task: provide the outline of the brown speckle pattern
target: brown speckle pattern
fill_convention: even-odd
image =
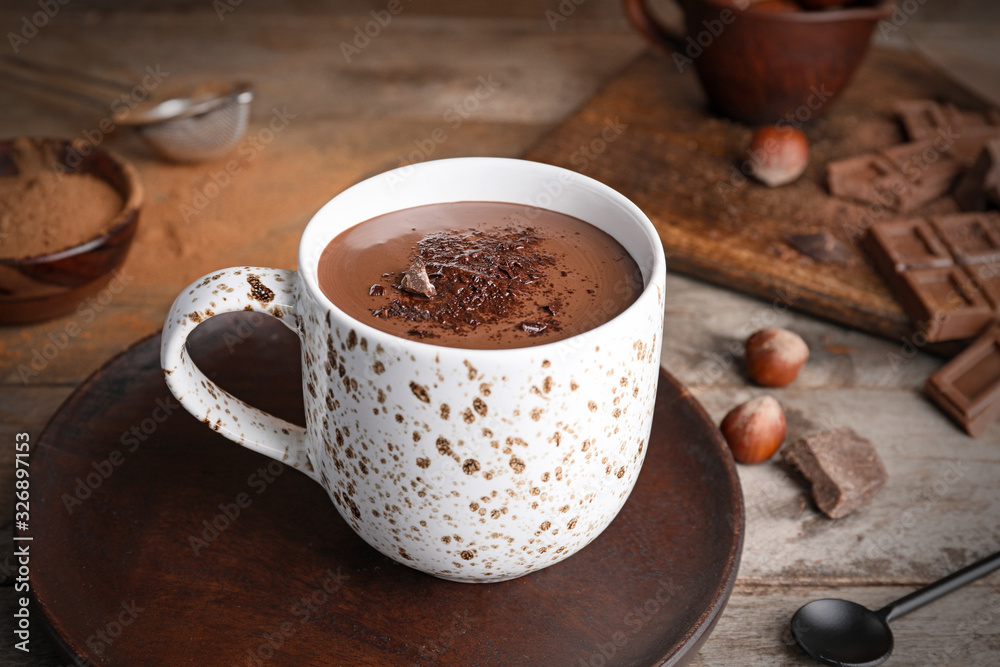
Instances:
[[[411,381],[409,386],[412,392],[417,399],[424,403],[430,403],[430,397],[426,387],[415,382]]]
[[[233,440],[300,469],[324,485],[338,513],[368,543],[390,558],[436,576],[461,581],[502,581],[542,568],[575,554],[604,530],[625,503],[640,470],[651,423],[663,322],[663,274],[649,277],[649,286],[627,314],[579,337],[539,347],[508,350],[448,350],[370,330],[327,306],[295,272],[243,267],[214,274],[191,286],[165,324],[163,364],[169,387],[198,418]],[[307,430],[263,414],[214,385],[188,360],[183,339],[203,318],[228,309],[280,314],[283,323],[302,337],[301,364]]]
[[[475,397],[473,400],[473,407],[476,413],[477,413],[482,417],[487,417],[488,408],[485,402],[479,397]]]
[[[302,470],[310,476],[318,477],[307,450],[305,429],[258,411],[214,384],[190,361],[185,346],[186,337],[196,325],[205,319],[221,312],[254,311],[269,314],[274,307],[292,318],[284,317],[281,321],[291,328],[297,312],[296,278],[294,272],[256,267],[240,267],[204,276],[190,285],[176,300],[164,324],[164,333],[161,348],[161,363],[167,385],[186,409],[213,429],[238,443]],[[236,290],[225,283],[240,284],[244,273],[251,289],[238,296],[234,294],[221,304],[216,299],[220,291],[231,295]],[[199,300],[215,307],[197,310]]]
[[[250,286],[249,297],[265,305],[269,303],[274,299],[275,293],[263,283],[258,275],[249,273],[246,279]],[[213,280],[218,280],[218,276],[213,276]]]

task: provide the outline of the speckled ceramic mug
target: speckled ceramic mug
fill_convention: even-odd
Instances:
[[[519,160],[492,158],[456,158],[411,165],[365,180],[335,197],[316,214],[304,231],[299,248],[298,271],[248,267],[223,269],[194,282],[177,298],[165,323],[160,360],[170,390],[187,410],[233,441],[296,467],[324,486],[342,517],[366,542],[396,561],[448,580],[491,583],[517,577],[559,562],[586,546],[608,526],[629,496],[641,468],[650,431],[658,375],[664,303],[665,259],[657,233],[646,216],[624,196],[595,180],[561,168]],[[320,254],[337,233],[376,216],[405,208],[451,201],[495,201],[524,205],[528,219],[536,206],[575,216],[603,229],[623,245],[641,268],[645,287],[635,303],[615,318],[575,337],[536,346],[501,350],[458,349],[398,338],[347,316],[320,291],[317,275]],[[248,406],[213,383],[190,360],[184,342],[198,323],[221,312],[255,310],[278,318],[301,337],[305,429]]]

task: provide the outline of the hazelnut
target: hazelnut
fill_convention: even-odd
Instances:
[[[757,331],[748,338],[745,345],[745,354],[748,373],[753,381],[760,385],[770,387],[785,387],[795,380],[800,370],[809,358],[809,349],[806,343],[798,334],[782,328],[768,328]]]
[[[751,174],[759,181],[771,187],[787,184],[797,179],[803,172],[808,162],[809,146],[805,135],[797,129],[787,126],[766,126],[757,129],[754,133],[748,150]]]
[[[776,399],[767,394],[750,400],[732,409],[725,417],[720,426],[721,431],[731,450],[736,461],[745,464],[756,464],[764,462],[772,457],[785,439],[786,431],[786,421],[782,408]]]

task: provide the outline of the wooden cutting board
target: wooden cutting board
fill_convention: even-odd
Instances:
[[[812,149],[806,174],[793,184],[771,189],[745,178],[741,171],[752,128],[711,113],[693,71],[679,73],[667,53],[645,52],[618,74],[592,100],[527,152],[526,158],[574,169],[608,184],[632,199],[655,223],[667,253],[668,269],[736,289],[854,328],[895,339],[913,333],[909,321],[855,241],[872,222],[899,216],[830,196],[825,188],[825,165],[829,161],[861,154],[904,141],[903,130],[890,111],[894,101],[928,97],[977,110],[984,104],[910,53],[873,50],[841,97],[830,102],[827,114],[802,125]],[[853,255],[845,265],[818,262],[796,251],[784,241],[788,235],[826,230],[847,245]],[[958,209],[949,196],[911,212],[917,214],[952,212]]]

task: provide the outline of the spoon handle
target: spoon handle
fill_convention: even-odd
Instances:
[[[1000,551],[978,561],[938,581],[916,591],[882,608],[876,613],[884,618],[888,622],[903,616],[1000,568]]]

